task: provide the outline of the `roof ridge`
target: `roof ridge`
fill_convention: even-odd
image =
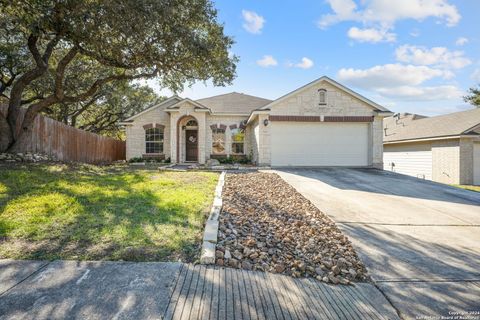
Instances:
[[[450,113],[433,116],[427,116],[424,118],[422,118],[415,120],[417,123],[423,120],[436,120],[440,118],[445,118],[455,116],[461,113],[465,113],[475,111],[480,111],[480,108],[473,108],[473,109],[458,111]]]
[[[273,100],[261,97],[256,96],[249,94],[233,91],[232,92],[216,95],[203,98],[197,99],[195,100],[202,100],[214,98],[223,96],[235,94],[242,95],[254,98],[265,100],[273,101]]]

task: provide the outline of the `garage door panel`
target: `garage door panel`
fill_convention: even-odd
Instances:
[[[273,166],[368,166],[368,123],[315,123],[293,122],[279,122],[277,123],[272,123],[271,134],[271,153]]]

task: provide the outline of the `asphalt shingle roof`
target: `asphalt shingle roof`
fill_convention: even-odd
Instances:
[[[199,103],[207,107],[214,113],[246,114],[247,115],[251,113],[254,110],[264,106],[271,102],[272,100],[262,98],[241,93],[233,92],[232,93],[224,94],[206,98],[195,100]]]
[[[406,140],[411,140],[468,134],[474,128],[480,125],[480,108],[476,108],[470,110],[432,117],[425,117],[413,114],[401,114],[398,120],[394,117],[389,117],[384,119],[384,142],[388,142]]]

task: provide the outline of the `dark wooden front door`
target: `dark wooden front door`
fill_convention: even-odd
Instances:
[[[194,161],[194,162],[198,161],[198,130],[186,130],[186,161]]]

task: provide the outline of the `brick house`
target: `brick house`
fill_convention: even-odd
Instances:
[[[259,165],[284,166],[335,166],[382,167],[382,137],[383,117],[391,115],[390,111],[358,94],[329,78],[324,76],[273,101],[236,92],[197,100],[174,96],[122,122],[126,129],[127,160],[134,157],[154,158],[170,158],[173,163],[196,162],[203,164],[209,159],[227,157],[246,158]]]

